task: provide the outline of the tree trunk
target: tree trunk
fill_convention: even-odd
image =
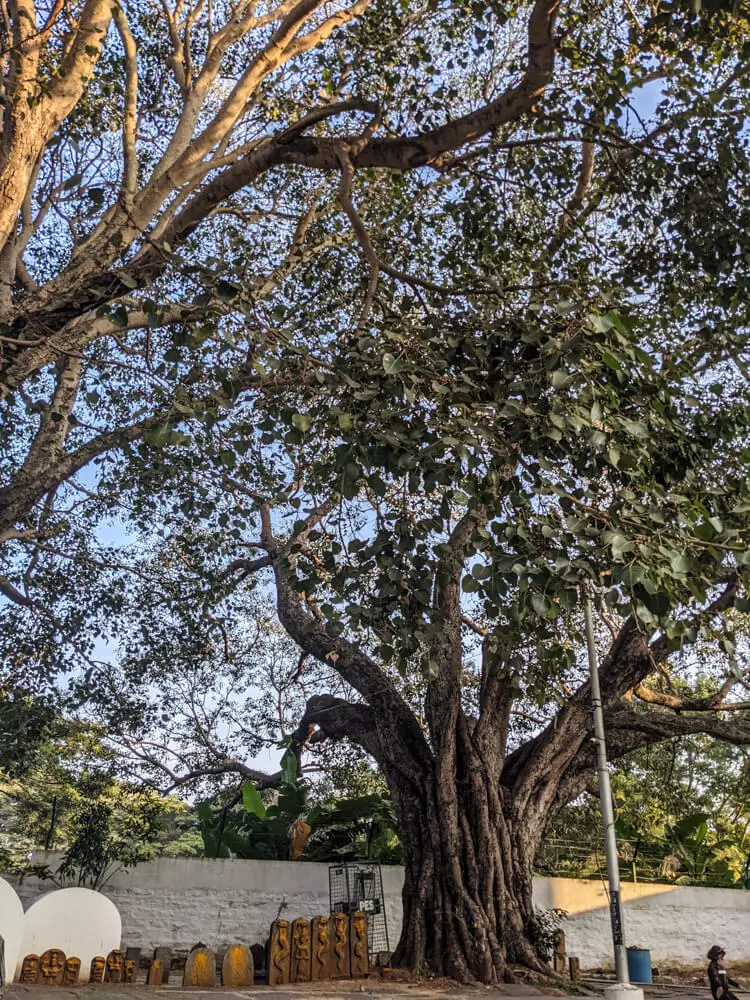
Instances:
[[[465,982],[497,983],[511,979],[509,965],[514,962],[540,970],[545,970],[531,943],[532,903],[532,863],[538,844],[537,832],[514,817],[510,798],[474,759],[471,770],[448,787],[435,773],[425,774],[420,782],[401,787],[391,781],[406,856],[402,934],[393,959],[395,965],[422,974],[444,975]],[[445,808],[452,801],[457,808]]]

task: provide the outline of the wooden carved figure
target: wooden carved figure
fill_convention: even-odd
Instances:
[[[39,972],[37,982],[43,985],[62,985],[66,958],[65,954],[59,949],[49,949],[42,954],[39,964]]]
[[[95,956],[91,961],[89,981],[91,983],[102,983],[104,979],[106,964],[106,960],[104,956]]]
[[[350,958],[348,938],[348,918],[344,913],[336,912],[330,916],[333,924],[332,947],[332,979],[350,978]]]
[[[351,977],[362,977],[369,975],[369,963],[367,929],[367,918],[363,912],[358,910],[351,915],[350,924],[351,968]]]
[[[81,964],[81,959],[77,957],[68,957],[64,965],[63,982],[63,986],[75,986],[78,982]]]
[[[147,977],[147,986],[154,987],[162,986],[162,969],[160,960],[156,958],[152,960]]]
[[[122,952],[118,949],[113,949],[108,955],[106,959],[104,982],[111,984],[116,984],[123,981],[124,969],[124,958]]]
[[[254,964],[252,954],[247,946],[240,944],[235,944],[228,948],[223,958],[221,971],[222,985],[226,987],[241,988],[254,986]]]
[[[311,975],[311,951],[310,924],[308,920],[300,918],[293,922],[292,929],[292,940],[290,981],[294,983],[309,982]]]
[[[311,980],[320,981],[331,979],[330,919],[325,916],[318,916],[313,919],[311,926],[312,949],[311,968]]]
[[[268,985],[273,986],[287,984],[290,978],[290,959],[291,953],[290,930],[289,922],[285,920],[273,921],[270,935],[268,969]]]
[[[20,983],[27,985],[32,985],[36,984],[39,972],[39,956],[35,954],[28,954],[23,960],[20,977]]]
[[[136,972],[136,964],[135,960],[126,958],[124,962],[123,983],[132,984],[135,982]]]
[[[191,950],[186,963],[183,978],[183,987],[196,987],[211,988],[216,985],[216,960],[214,952],[203,944],[198,944]]]

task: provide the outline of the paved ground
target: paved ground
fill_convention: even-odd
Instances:
[[[140,984],[128,987],[83,985],[70,989],[56,988],[51,998],[49,987],[14,985],[6,987],[5,996],[10,1000],[93,1000],[98,994],[99,1000],[179,1000],[183,997],[187,1000],[250,1000],[257,997],[266,1000],[352,1000],[362,1000],[368,996],[384,1000],[391,997],[406,1000],[436,1000],[441,997],[456,1000],[477,1000],[486,996],[498,1000],[524,1000],[531,997],[544,997],[542,991],[530,986],[519,984],[494,988],[482,987],[463,989],[453,985],[408,983],[396,982],[373,977],[367,980],[338,982],[313,983],[303,986],[276,987],[258,986],[243,990],[232,990],[218,987],[210,991],[177,987],[148,988]],[[563,996],[558,990],[548,995]]]
[[[373,977],[366,980],[316,983],[274,988],[258,986],[244,990],[234,990],[218,987],[212,990],[184,989],[177,985],[150,989],[141,984],[127,987],[82,985],[71,989],[54,989],[52,998],[50,987],[13,985],[5,987],[4,996],[10,1000],[96,1000],[129,1000],[210,1000],[365,1000],[369,997],[378,1000],[478,1000],[485,997],[491,1000],[526,1000],[565,997],[560,990],[544,990],[522,984],[487,987],[461,988],[442,980],[434,983],[408,983]],[[709,989],[700,987],[655,985],[645,988],[646,1000],[711,1000]],[[589,981],[582,984],[589,997],[601,997],[601,990],[608,984],[601,980],[596,983]],[[750,991],[737,991],[741,1000],[750,1000]]]

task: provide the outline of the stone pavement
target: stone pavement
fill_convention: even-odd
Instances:
[[[496,1000],[525,1000],[530,997],[542,998],[547,994],[534,987],[522,984],[491,987],[462,988],[454,985],[409,983],[374,978],[358,981],[348,980],[279,987],[258,986],[242,990],[217,987],[211,990],[186,989],[176,986],[148,988],[140,984],[127,987],[83,984],[72,988],[54,988],[14,984],[5,987],[4,996],[11,1000],[184,1000],[262,1000],[356,1000],[397,998],[405,1000],[477,1000],[486,996]],[[558,990],[548,995],[562,996]]]

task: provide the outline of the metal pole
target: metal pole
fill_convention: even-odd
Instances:
[[[598,780],[609,887],[610,908],[615,964],[615,975],[617,984],[630,984],[626,948],[624,942],[624,928],[616,841],[610,779],[607,763],[605,737],[597,655],[594,637],[593,620],[589,596],[584,588],[582,592],[592,699],[592,709],[596,748]]]

